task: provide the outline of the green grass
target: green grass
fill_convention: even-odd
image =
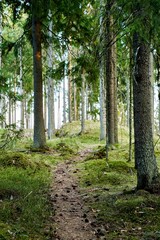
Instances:
[[[49,200],[48,194],[51,180],[51,172],[49,166],[46,162],[42,160],[40,155],[36,156],[35,153],[33,156],[20,153],[10,153],[6,152],[1,154],[0,161],[0,196],[1,200],[0,217],[0,239],[21,239],[49,239],[49,236],[45,235],[45,231],[44,230],[47,226],[51,210]],[[39,158],[39,161],[36,159]]]

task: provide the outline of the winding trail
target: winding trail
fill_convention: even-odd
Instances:
[[[64,162],[58,164],[54,172],[54,178],[55,176],[54,185],[52,191],[52,202],[55,210],[54,217],[53,216],[56,227],[56,230],[54,236],[54,240],[96,240],[97,238],[95,234],[95,230],[93,226],[92,226],[94,222],[94,218],[91,212],[88,211],[84,205],[84,200],[82,195],[79,190],[78,183],[76,176],[78,169],[75,168],[75,163],[82,160],[87,153],[84,152],[79,154],[81,155],[73,160],[67,160]]]

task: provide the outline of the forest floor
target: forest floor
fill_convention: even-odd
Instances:
[[[86,132],[79,136],[80,126],[77,122],[67,125],[59,131],[59,136],[47,142],[49,150],[45,152],[34,152],[29,149],[33,140],[27,139],[21,139],[13,149],[4,151],[0,151],[0,240],[99,240],[156,240],[160,239],[160,198],[158,194],[151,194],[145,191],[134,191],[136,184],[136,172],[134,168],[134,159],[128,163],[128,132],[124,127],[120,128],[119,137],[119,144],[112,146],[109,150],[109,158],[106,162],[105,153],[105,141],[99,142],[99,123],[88,121],[86,124]],[[155,138],[155,151],[158,165],[160,168],[160,145]]]

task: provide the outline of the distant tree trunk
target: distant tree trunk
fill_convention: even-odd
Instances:
[[[129,110],[128,116],[129,114],[128,118],[129,130],[129,157],[128,161],[131,161],[132,159],[132,98],[133,98],[132,94],[133,90],[132,91],[133,85],[133,52],[131,46],[130,48],[130,67],[129,65],[130,70],[128,71],[130,71],[129,82],[129,104],[128,102],[129,107],[128,112]]]
[[[58,91],[58,113],[57,111],[58,116],[56,117],[58,117],[58,121],[57,128],[59,129],[61,126],[61,100],[60,102],[61,98],[60,94],[61,92],[61,87],[59,84]]]
[[[29,127],[29,114],[27,110],[27,100],[25,97],[24,102],[25,116],[25,124],[27,130]]]
[[[9,125],[12,124],[12,102],[10,96],[9,98],[9,102],[8,105],[9,103],[8,114],[8,123]]]
[[[72,62],[71,53],[69,49],[68,54],[68,69],[69,67],[68,71],[69,69],[68,80],[68,120],[71,124],[72,120],[72,78],[71,73],[72,65],[71,60]]]
[[[135,160],[137,172],[137,189],[143,189],[152,190],[152,185],[154,181],[158,176],[158,170],[156,160],[154,153],[153,140],[152,128],[151,111],[151,85],[149,73],[150,55],[150,48],[143,40],[139,38],[138,33],[135,33],[133,39],[134,52],[135,66],[134,79],[133,86],[134,108],[134,124],[135,146]]]
[[[64,75],[63,84],[63,122],[65,125],[66,121],[66,84],[65,77]]]
[[[50,21],[49,26],[49,33],[48,33],[50,38],[49,41],[50,39],[49,45],[47,51],[47,63],[49,71],[48,72],[48,139],[52,139],[54,135],[55,127],[55,117],[54,100],[54,82],[51,76],[51,72],[53,67],[53,47],[51,42],[52,36],[52,21]],[[49,18],[51,15],[52,14],[49,14]]]
[[[17,80],[16,82],[17,78],[16,80],[17,76],[16,72],[15,70],[14,81],[13,79],[14,89],[13,88],[14,92],[15,99],[12,100],[12,123],[16,124],[16,123],[17,119],[16,121],[17,117],[16,105],[17,103],[16,98],[16,94]]]
[[[32,16],[32,29],[33,49],[33,61],[34,81],[34,145],[33,143],[34,148],[45,148],[46,142],[45,131],[43,115],[43,93],[42,74],[42,60],[41,41],[41,22],[38,18],[33,11]],[[34,0],[34,5],[35,3],[36,5],[35,0]]]
[[[20,70],[20,77],[19,75],[20,79],[20,86],[22,99],[21,102],[21,108],[20,106],[21,112],[21,127],[23,130],[24,126],[24,110],[25,112],[24,107],[24,97],[23,82],[23,59],[22,50],[22,46],[20,46],[19,50],[19,54]]]
[[[77,119],[77,90],[76,83],[74,83],[74,121],[78,120]]]
[[[48,121],[47,123],[48,117],[47,119],[48,111],[48,106],[47,97],[48,91],[47,93],[48,88],[47,90],[47,84],[45,80],[44,79],[43,88],[43,108],[44,122],[44,126],[46,130],[48,126]]]
[[[126,106],[127,110],[127,114],[126,125],[129,129],[129,125],[130,111],[130,80],[127,79],[126,82],[126,86],[127,90],[126,95],[126,100],[127,108]]]
[[[117,66],[116,68],[117,60],[117,46],[116,42],[114,43],[113,44],[113,60],[114,64],[113,62],[114,68],[113,70],[114,74],[114,142],[117,143],[118,143],[118,117],[117,102]],[[116,40],[114,37],[114,41]]]
[[[81,132],[82,134],[85,130],[85,73],[83,69],[82,76],[82,80],[81,95]]]

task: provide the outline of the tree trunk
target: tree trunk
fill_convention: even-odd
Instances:
[[[33,14],[32,19],[32,29],[33,49],[33,61],[34,81],[34,145],[33,143],[34,148],[44,148],[46,144],[45,130],[44,126],[43,111],[43,93],[42,74],[42,60],[41,41],[41,21],[36,17],[34,13],[31,14]]]
[[[72,67],[71,62],[72,58],[71,57],[71,53],[69,49],[68,54],[68,69],[69,67],[68,71],[69,69],[68,80],[68,120],[71,124],[72,120],[72,82],[71,71]]]
[[[63,124],[67,123],[66,122],[66,81],[64,80],[66,80],[64,75],[63,84]]]
[[[60,129],[61,125],[61,95],[60,97],[61,93],[61,84],[59,84],[58,91],[58,104],[57,108],[58,107],[57,115],[58,125],[57,123],[57,128]]]
[[[113,64],[113,76],[114,80],[113,78],[114,84],[114,143],[118,143],[118,117],[117,102],[117,66],[116,68],[117,60],[117,47],[116,42],[115,42],[112,47],[113,47],[113,60],[112,58]],[[115,37],[114,40],[115,41]]]
[[[108,3],[107,6],[107,12],[106,33],[107,42],[106,57],[106,112],[107,110],[106,117],[106,123],[107,121],[106,127],[108,142],[108,144],[113,144],[118,142],[118,134],[117,113],[117,91],[116,70],[116,47],[115,38],[113,30],[113,17],[111,16],[111,12],[112,4]]]
[[[100,140],[104,140],[106,135],[105,120],[105,111],[106,113],[105,104],[105,87],[104,83],[105,79],[105,61],[103,53],[104,45],[104,32],[103,17],[103,7],[104,1],[102,0],[100,0],[100,9],[101,7],[100,14],[101,14],[100,19],[100,53],[99,69],[100,87]]]
[[[49,71],[48,74],[48,139],[52,139],[54,134],[55,128],[55,117],[54,100],[54,84],[53,80],[51,76],[51,72],[53,65],[52,63],[53,59],[53,47],[51,42],[52,34],[52,21],[50,21],[49,26],[49,32],[50,42],[47,51],[47,59]],[[48,15],[51,16],[51,14]]]
[[[140,39],[136,32],[133,39],[134,55],[135,63],[134,80],[133,85],[134,107],[134,124],[135,146],[135,164],[137,171],[137,189],[145,189],[150,190],[152,189],[152,185],[154,181],[158,176],[158,172],[156,160],[154,153],[153,140],[152,130],[151,109],[151,85],[149,73],[150,55],[150,49],[148,45],[144,41]]]
[[[85,130],[85,74],[83,69],[82,76],[82,80],[81,95],[81,132],[82,134]]]
[[[152,127],[153,135],[154,133],[154,65],[153,54],[154,53],[150,52],[150,65],[149,72],[150,76],[151,88],[151,113]]]
[[[23,79],[22,81],[23,77],[23,61],[22,50],[22,46],[20,46],[19,50],[19,54],[20,70],[20,89],[22,98],[21,103],[21,108],[20,106],[21,112],[21,128],[24,129],[24,103],[25,105],[24,101],[24,97],[23,84]]]
[[[132,90],[133,86],[133,52],[131,46],[130,48],[130,64],[129,68],[130,72],[129,81],[129,103],[127,103],[129,107],[128,111],[129,113],[128,112],[129,117],[128,118],[129,134],[129,157],[128,161],[131,161],[132,159],[132,109],[133,93],[132,95],[133,89]]]
[[[76,83],[74,83],[74,121],[78,120],[77,119],[77,90]]]

